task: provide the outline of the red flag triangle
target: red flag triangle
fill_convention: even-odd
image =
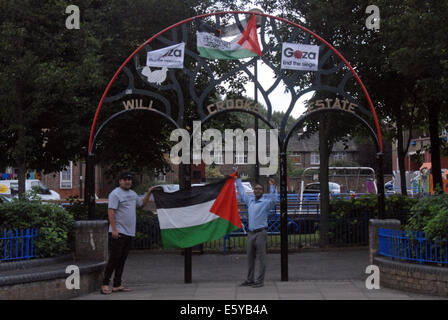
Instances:
[[[213,213],[228,221],[237,227],[242,228],[242,225],[240,217],[236,198],[235,183],[235,174],[231,174],[231,178],[227,179],[227,180],[218,196],[214,202],[210,210]]]
[[[258,40],[257,31],[256,20],[256,16],[253,14],[250,19],[246,27],[243,32],[238,44],[247,49],[255,53],[260,56],[262,56],[262,54],[260,46]]]

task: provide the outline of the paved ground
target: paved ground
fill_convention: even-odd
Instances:
[[[294,253],[289,255],[289,282],[282,282],[280,276],[280,254],[268,254],[265,286],[261,288],[241,287],[237,286],[244,280],[247,260],[245,255],[235,254],[226,255],[216,254],[193,255],[193,284],[184,284],[184,257],[179,254],[158,254],[142,251],[131,252],[126,265],[123,280],[125,284],[134,290],[129,293],[116,293],[106,296],[97,292],[78,298],[91,300],[104,299],[119,300],[123,299],[182,300],[308,300],[336,299],[363,300],[385,299],[390,300],[443,299],[437,296],[421,295],[385,288],[377,290],[369,290],[365,288],[365,268],[369,265],[367,249],[360,250]]]

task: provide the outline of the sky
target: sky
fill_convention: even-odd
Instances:
[[[273,111],[281,111],[286,112],[291,101],[290,93],[285,92],[285,87],[282,81],[273,92],[269,96]],[[260,60],[258,60],[258,80],[266,91],[275,81],[275,72]],[[305,109],[305,105],[304,101],[310,99],[314,92],[310,92],[302,96],[297,102],[291,114],[296,119],[304,113]],[[245,86],[247,97],[254,99],[255,92],[253,82],[248,82]],[[266,106],[267,104],[260,92],[258,92],[258,102]],[[233,38],[224,38],[224,40],[230,41]],[[254,66],[248,69],[253,73]],[[258,30],[258,36],[260,40],[260,27]],[[246,4],[247,8],[252,5]],[[261,47],[261,41],[259,41],[260,45]]]
[[[281,111],[286,112],[289,106],[291,101],[291,97],[289,93],[285,93],[285,87],[282,81],[273,92],[269,96],[272,105],[273,111]],[[258,61],[258,79],[262,86],[266,89],[270,87],[275,81],[275,73],[261,61]],[[310,92],[302,96],[297,102],[291,114],[296,119],[305,112],[305,105],[304,101],[311,98],[314,92]],[[254,86],[253,82],[250,82],[245,85],[246,91],[246,95],[251,98],[254,98],[255,93]],[[258,93],[258,102],[264,105],[267,105],[263,97],[259,91]],[[254,68],[250,68],[250,70],[252,73]]]

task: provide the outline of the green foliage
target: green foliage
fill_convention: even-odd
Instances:
[[[349,160],[337,160],[333,161],[330,161],[329,166],[332,167],[359,167],[360,165],[358,162]]]
[[[330,201],[330,215],[337,217],[343,217],[345,214],[356,211],[359,212],[372,212],[376,214],[378,210],[377,205],[378,197],[375,195],[365,195],[357,199],[352,199],[348,200],[338,199],[337,198]]]
[[[412,231],[424,231],[425,236],[431,239],[448,239],[448,196],[441,193],[440,195],[432,196],[421,199],[412,207],[410,217],[406,229]]]
[[[22,1],[0,0],[0,155],[0,167],[9,166],[53,172],[58,171],[71,160],[82,158],[86,155],[86,145],[95,110],[107,84],[122,63],[137,46],[166,27],[182,20],[205,12],[239,8],[235,1],[193,0],[189,1],[121,0],[100,1],[94,0],[79,0],[76,4],[81,10],[81,25],[79,30],[70,30],[65,27],[67,2],[58,0],[34,1]],[[162,154],[169,149],[167,134],[174,128],[154,113],[138,111],[121,117],[119,121],[112,121],[99,138],[96,162],[109,168],[108,173],[117,172],[124,168],[136,171],[155,169],[165,171],[169,167]],[[108,116],[122,108],[121,102],[104,107],[97,122],[101,123]],[[122,73],[112,87],[110,95],[114,95],[125,89],[128,78]],[[194,103],[187,103],[184,118],[187,124],[198,117]],[[180,97],[168,93],[165,98],[172,104],[171,113],[175,119]],[[215,64],[211,63],[218,75],[228,71],[228,66],[237,62],[226,61]],[[189,79],[182,74],[178,78],[185,100],[190,101],[187,91]],[[197,91],[209,83],[203,79],[196,79]],[[242,79],[238,78],[232,80],[231,87],[242,87]],[[137,76],[134,83],[138,87],[145,87]],[[193,39],[186,41],[189,46],[195,46]],[[21,173],[19,184],[23,183],[24,177]],[[195,63],[187,58],[186,65]],[[135,68],[132,60],[128,67]]]
[[[151,182],[143,183],[136,185],[132,188],[136,193],[140,195],[142,194],[146,194],[149,188],[156,185],[164,184],[165,183],[160,183],[156,181],[149,181]]]
[[[418,200],[399,194],[395,194],[390,196],[386,199],[386,212],[410,212],[411,208],[416,204],[418,203]]]
[[[70,240],[72,240],[72,234],[70,234],[74,226],[74,220],[72,215],[64,209],[54,204],[43,204],[39,201],[25,197],[21,199],[13,199],[13,201],[0,204],[0,230],[35,228],[39,229],[39,234],[36,246],[40,257],[48,257],[60,255],[69,252],[70,248]]]
[[[223,177],[223,175],[220,171],[218,166],[208,166],[206,169],[206,177],[211,178],[218,178]]]
[[[378,195],[365,195],[357,199],[344,200],[342,199],[332,199],[330,203],[330,215],[334,217],[342,217],[351,212],[365,212],[374,215],[378,213]],[[418,201],[415,199],[400,195],[392,195],[385,200],[386,211],[386,218],[389,216],[393,217],[393,216],[409,212],[411,209]]]

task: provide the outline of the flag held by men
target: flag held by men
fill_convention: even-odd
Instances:
[[[239,59],[257,56],[261,56],[262,52],[258,40],[256,20],[255,14],[254,16],[253,14],[244,30],[231,41],[229,42],[222,39],[220,37],[219,31],[212,28],[201,20],[198,20],[197,41],[197,49],[201,57],[212,59]]]
[[[235,174],[232,175],[217,182],[203,186],[193,187],[188,190],[182,190],[171,193],[165,193],[160,190],[153,191],[162,236],[162,240],[164,248],[188,248],[209,241],[215,240],[243,227],[242,226],[237,205],[235,187]]]

